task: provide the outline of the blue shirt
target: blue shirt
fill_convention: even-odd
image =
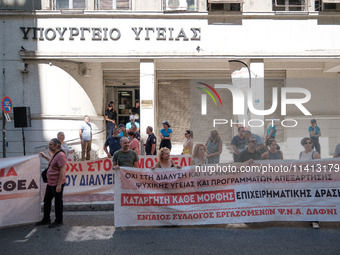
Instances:
[[[316,138],[319,136],[317,136],[320,132],[320,128],[317,126],[315,126],[315,136],[309,136],[312,138]],[[309,133],[314,131],[314,130],[313,126],[310,126],[309,129]]]
[[[107,146],[109,146],[109,151],[112,156],[114,155],[114,153],[120,149],[121,149],[120,141],[121,137],[116,137],[110,136],[106,141],[104,145]]]
[[[92,139],[91,135],[92,131],[92,127],[90,123],[86,123],[85,120],[81,125],[80,130],[82,130],[82,140],[85,141],[90,141]]]
[[[131,127],[132,123],[130,122],[129,121],[126,125],[126,129],[131,129]],[[135,124],[138,129],[139,127],[139,123],[138,122],[134,122],[134,126]]]
[[[274,131],[271,136],[271,137],[275,138],[276,136],[276,131],[277,133],[276,126],[275,125],[271,125],[267,130],[267,135],[268,137],[271,131],[271,130],[275,130]]]
[[[164,128],[160,130],[160,132],[163,136],[164,137],[168,137],[171,135],[169,134],[173,132],[172,131],[169,127],[167,131],[166,132]]]

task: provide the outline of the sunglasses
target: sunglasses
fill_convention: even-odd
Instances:
[[[255,140],[253,141],[248,141],[251,143],[257,143],[257,141]]]
[[[307,144],[312,144],[312,142],[305,142],[304,144],[306,145]]]

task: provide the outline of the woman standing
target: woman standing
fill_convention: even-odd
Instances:
[[[220,155],[222,152],[222,142],[219,134],[217,130],[213,130],[212,129],[211,134],[206,143],[207,151],[207,156],[208,162],[209,164],[214,163],[219,163],[220,159]]]
[[[170,168],[175,167],[179,169],[181,168],[181,167],[175,164],[170,158],[170,151],[168,148],[164,147],[162,148],[161,148],[158,154],[158,161],[154,167],[151,169],[160,168]]]
[[[193,136],[193,132],[190,130],[186,130],[185,135],[185,136],[187,140],[184,144],[183,147],[182,155],[190,155],[192,154],[193,144],[193,140],[192,142]]]
[[[277,144],[275,139],[269,139],[267,142],[268,148],[269,146],[269,151],[266,152],[261,155],[261,159],[283,159],[283,155],[282,151],[278,150],[277,149]]]
[[[313,142],[313,149],[315,146],[315,150],[321,155],[321,147],[319,142],[319,138],[321,135],[321,131],[317,124],[316,120],[314,119],[311,120],[311,125],[308,130],[311,138]]]
[[[312,149],[313,143],[313,142],[311,139],[311,138],[306,137],[301,140],[301,144],[304,148],[304,151],[300,152],[299,157],[300,160],[308,161],[321,158],[319,153],[316,151]],[[317,222],[311,222],[313,228],[315,229],[319,229],[319,223]]]
[[[207,164],[206,154],[207,152],[206,146],[203,144],[196,144],[192,155],[192,159],[193,165],[198,165]]]
[[[136,138],[136,134],[134,132],[130,131],[129,130],[128,134],[130,141],[129,149],[133,150],[137,152],[137,155],[140,155],[140,143],[138,139]]]
[[[65,152],[66,156],[69,159],[67,160],[72,160],[70,159],[69,158],[69,154],[73,154],[74,152],[74,150],[70,150],[69,146],[68,145],[64,140],[65,140],[65,136],[64,132],[58,132],[57,135],[57,137],[61,143],[61,149]]]
[[[168,121],[165,121],[161,124],[163,125],[163,129],[160,130],[161,135],[160,133],[161,142],[159,148],[160,149],[164,147],[168,148],[171,152],[172,144],[171,146],[172,130],[170,129],[170,125]]]

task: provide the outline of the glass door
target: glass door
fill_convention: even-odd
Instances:
[[[118,103],[117,107],[118,119],[118,124],[125,124],[129,122],[129,118],[132,107],[134,107],[135,103],[135,90],[133,89],[127,89],[119,88],[117,89]]]

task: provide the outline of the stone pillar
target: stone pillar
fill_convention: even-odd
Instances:
[[[251,73],[252,78],[251,83],[253,96],[252,101],[254,108],[258,110],[264,110],[264,64],[263,60],[251,60],[250,67],[249,66]],[[250,127],[251,132],[263,137],[265,131],[266,125],[265,121],[266,116],[260,115],[256,115],[252,113],[251,113],[249,117],[249,120],[262,120],[264,123],[262,127]],[[260,121],[252,121],[249,123],[253,126],[260,126]]]
[[[144,137],[146,130],[146,126],[151,126],[155,128],[155,84],[154,86],[155,78],[155,66],[153,61],[141,60],[140,65],[140,116],[141,120],[140,127],[140,132]]]

